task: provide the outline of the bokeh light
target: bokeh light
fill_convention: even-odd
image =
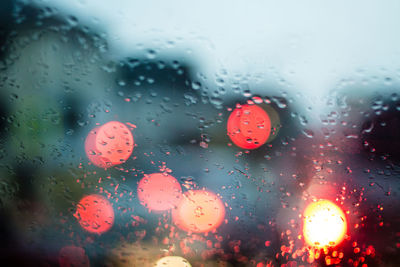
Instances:
[[[111,121],[103,125],[95,128],[88,133],[85,143],[85,151],[88,158],[94,165],[103,168],[108,168],[125,162],[131,156],[134,146],[134,141],[132,133],[126,125],[117,121]]]
[[[347,230],[347,221],[344,212],[334,203],[328,200],[319,200],[308,205],[304,212],[303,233],[305,241],[308,245],[316,247],[335,246],[341,243],[345,237]]]
[[[178,256],[167,256],[160,259],[156,262],[155,267],[191,267],[191,265],[185,258]]]
[[[76,213],[74,215],[78,220],[80,224],[86,231],[97,234],[101,234],[110,230],[113,225],[114,221],[114,211],[112,206],[110,202],[104,197],[96,194],[92,194],[84,197],[80,201],[77,207]]]
[[[227,133],[233,143],[239,147],[246,149],[254,149],[259,147],[266,143],[270,135],[271,131],[271,121],[267,113],[260,107],[256,105],[247,105],[247,104],[236,108],[230,115],[228,119],[227,126]]]
[[[176,207],[180,200],[182,194],[182,190],[180,185],[176,178],[168,174],[160,173],[155,173],[146,175],[139,181],[137,192],[140,203],[146,207],[151,211],[164,211]]]
[[[173,209],[172,213],[172,217],[176,226],[185,231],[192,232],[208,232],[218,228],[224,219],[225,215],[225,211],[224,204],[218,196],[211,192],[203,190],[190,190],[184,194],[176,209]]]

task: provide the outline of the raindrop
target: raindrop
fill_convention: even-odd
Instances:
[[[217,85],[222,87],[223,85],[224,87],[225,82],[222,78],[218,77],[217,77],[215,81]]]
[[[348,139],[358,139],[358,135],[356,134],[345,134],[345,137]]]
[[[362,128],[362,133],[369,133],[373,130],[374,126],[374,123],[371,121],[369,121],[365,123]]]
[[[201,87],[201,83],[199,82],[192,82],[191,86],[193,90],[199,90]]]
[[[157,54],[158,53],[154,50],[152,49],[148,49],[150,50],[147,50],[146,56],[148,59],[152,59],[156,58]]]
[[[70,135],[69,136],[73,135],[74,131],[73,129],[69,129],[66,131],[66,135]]]
[[[126,86],[126,82],[123,80],[119,80],[118,79],[117,84],[122,87],[125,86]]]
[[[373,102],[371,107],[373,110],[377,110],[381,109],[383,104],[383,100],[379,98]]]
[[[287,103],[285,99],[283,98],[278,97],[274,97],[273,96],[272,101],[274,101],[277,106],[282,109],[287,107]]]
[[[198,98],[194,95],[190,93],[185,93],[184,95],[185,101],[186,99],[185,104],[188,106],[195,104],[199,103],[198,102]]]
[[[243,96],[246,97],[251,97],[252,95],[251,91],[248,89],[247,89],[243,91]]]
[[[309,123],[308,122],[307,118],[303,115],[300,115],[302,116],[299,116],[299,120],[301,124],[302,125],[304,126]]]
[[[68,16],[67,19],[68,24],[72,27],[74,27],[78,25],[78,19],[74,16]]]
[[[223,102],[222,98],[216,97],[211,97],[210,100],[211,103],[217,106],[221,106],[223,103]]]
[[[308,129],[305,129],[302,131],[305,136],[309,138],[313,138],[314,137],[314,133],[313,131]]]

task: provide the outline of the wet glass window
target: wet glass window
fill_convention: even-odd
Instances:
[[[370,1],[300,2],[162,1],[32,0],[2,0],[0,8],[0,266],[136,266],[207,267],[250,266],[258,267],[335,266],[400,266],[400,39],[398,35],[400,6],[396,1],[374,2]]]

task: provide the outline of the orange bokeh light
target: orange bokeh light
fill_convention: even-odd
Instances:
[[[164,211],[176,207],[180,200],[181,199],[182,191],[181,187],[177,179],[170,175],[162,173],[154,173],[149,175],[145,175],[139,182],[137,192],[140,203],[146,207],[151,211]]]
[[[184,194],[176,209],[173,209],[172,214],[172,219],[176,226],[185,231],[192,232],[208,232],[213,230],[220,226],[225,217],[225,208],[220,198],[213,193],[203,190],[190,190]]]
[[[266,143],[270,135],[271,131],[271,121],[267,113],[260,107],[256,105],[249,105],[245,104],[233,110],[228,119],[227,126],[227,133],[230,138],[234,144],[242,148],[247,149],[254,149],[259,147]]]
[[[320,248],[322,247],[339,245],[345,237],[347,230],[347,221],[344,212],[334,203],[328,200],[319,200],[308,205],[304,212],[303,233],[306,243],[311,246]]]
[[[132,133],[126,125],[117,121],[111,121],[101,126],[97,127],[90,131],[85,141],[85,152],[90,161],[95,165],[102,168],[108,168],[125,162],[131,156],[134,146],[134,141]]]
[[[77,207],[76,213],[74,215],[78,220],[81,226],[87,231],[92,233],[101,234],[108,231],[113,226],[114,220],[114,211],[110,202],[104,197],[96,194],[92,194],[84,197],[80,201]]]

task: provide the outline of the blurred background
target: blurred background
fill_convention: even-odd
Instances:
[[[400,5],[399,1],[337,1],[333,2],[307,1],[296,3],[290,1],[218,2],[159,1],[39,0],[3,0],[0,5],[0,233],[2,239],[0,254],[3,266],[155,266],[157,260],[165,256],[182,256],[193,266],[387,266],[398,266],[400,243],[399,189],[400,167],[400,39],[398,35]],[[144,175],[166,170],[178,180],[184,192],[195,189],[206,189],[218,194],[225,206],[225,221],[211,233],[188,233],[175,227],[170,212],[151,212],[141,205],[137,195],[138,183]],[[314,198],[330,199],[341,207],[347,216],[348,228],[346,239],[338,246],[318,254],[307,246],[302,235],[302,214],[306,205]],[[84,150],[85,139],[92,129],[111,121],[119,121],[131,127],[135,145],[131,156],[122,164],[105,169],[92,164]],[[266,144],[254,150],[242,149],[231,142],[226,129],[227,120],[236,104],[259,104],[272,119],[272,133]],[[115,222],[109,232],[99,235],[85,231],[74,216],[80,199],[88,194],[101,194],[109,200],[115,212]]]

